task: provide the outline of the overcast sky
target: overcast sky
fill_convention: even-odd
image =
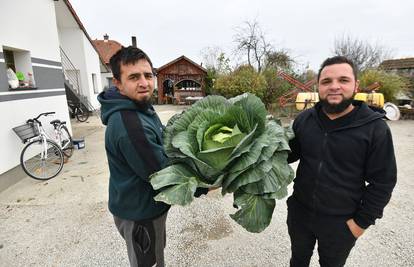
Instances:
[[[111,39],[119,41],[122,45],[130,45],[132,34],[137,37],[138,46],[149,54],[156,68],[184,54],[199,64],[202,60],[200,51],[207,46],[219,46],[229,55],[235,46],[233,39],[236,27],[242,25],[243,21],[256,19],[266,34],[267,38],[276,48],[287,49],[299,64],[298,68],[303,69],[308,63],[314,71],[326,57],[332,55],[334,40],[344,35],[348,35],[365,40],[373,44],[378,43],[392,50],[394,58],[407,57],[414,57],[414,0],[408,0],[295,0],[210,0],[206,1],[186,0],[135,1],[131,0],[70,0],[74,8],[92,39],[102,39],[106,32]]]

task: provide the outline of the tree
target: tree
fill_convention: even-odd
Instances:
[[[349,36],[344,36],[339,39],[337,38],[334,43],[334,47],[333,51],[334,55],[344,56],[348,58],[353,61],[358,71],[363,71],[367,69],[372,68],[378,67],[380,63],[391,55],[391,51],[379,44],[372,45],[369,43],[360,39]]]
[[[238,68],[234,71],[228,75],[219,76],[215,83],[215,91],[220,94],[227,98],[236,96],[245,92],[249,92],[254,94],[263,100],[266,92],[267,86],[265,78],[252,67],[248,65],[243,65]]]
[[[294,86],[282,79],[277,76],[277,69],[275,68],[270,68],[270,67],[265,69],[262,73],[266,81],[267,86],[263,99],[263,101],[268,109],[272,108],[271,107],[271,104],[275,103],[281,96],[294,88]]]
[[[230,64],[230,60],[225,54],[221,48],[217,46],[211,46],[203,49],[200,53],[206,68],[207,74],[205,80],[206,88],[205,86],[205,91],[207,95],[214,94],[215,92],[214,88],[214,84],[218,77],[222,75],[226,75],[230,73],[232,69],[231,70]]]
[[[295,63],[295,61],[289,54],[286,50],[282,50],[276,51],[271,50],[266,54],[265,61],[265,67],[266,69],[270,68],[277,69],[285,71],[290,71],[292,70]]]
[[[214,84],[217,77],[217,74],[214,68],[207,68],[207,74],[205,78],[205,91],[206,95],[209,95],[214,94]]]
[[[206,47],[202,49],[200,53],[206,69],[209,69],[216,73],[220,75],[223,74],[227,74],[231,72],[230,61],[230,60],[219,46],[213,46],[211,47]]]
[[[258,22],[256,20],[252,21],[245,21],[242,26],[236,27],[236,33],[234,37],[234,41],[236,44],[236,52],[243,55],[247,57],[247,64],[252,67],[253,67],[255,63],[258,72],[261,72],[265,63],[265,58],[268,53],[272,50],[272,46],[267,42],[264,34]]]
[[[217,70],[218,66],[218,60],[221,54],[224,54],[223,50],[218,46],[210,46],[203,48],[200,52],[201,57],[203,62],[206,69],[213,69]]]
[[[277,78],[277,70],[292,72],[294,67],[295,62],[286,49],[275,50],[271,44],[266,41],[266,37],[257,21],[245,21],[242,26],[238,27],[234,36],[234,41],[236,44],[236,50],[238,54],[244,56],[247,60],[247,65],[242,65],[233,72],[230,66],[230,60],[219,47],[208,47],[202,50],[202,56],[207,67],[208,71],[206,82],[207,92],[217,93],[227,97],[231,97],[246,92],[250,92],[255,94],[260,97],[267,107],[293,86]]]
[[[229,74],[232,70],[232,68],[230,66],[230,59],[227,57],[226,56],[224,52],[220,53],[217,59],[217,66],[216,71],[218,75],[222,75]]]

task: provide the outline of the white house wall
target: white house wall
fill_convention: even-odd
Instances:
[[[0,31],[0,44],[8,46],[17,47],[30,51],[32,57],[40,57],[51,60],[60,61],[59,50],[59,44],[56,27],[56,19],[54,9],[54,2],[49,0],[1,0],[0,8],[1,12],[0,20],[1,24]]]
[[[64,1],[56,1],[55,4],[57,17],[57,21],[60,45],[71,61],[76,68],[79,69],[81,84],[81,94],[87,97],[93,106],[97,108],[99,104],[96,99],[96,94],[94,93],[92,79],[92,73],[96,73],[97,87],[98,92],[102,91],[101,77],[100,62],[98,54],[81,28],[80,28],[72,14],[69,10]]]
[[[84,57],[83,38],[83,32],[78,28],[59,28],[59,35],[60,45],[65,53],[73,64],[75,68],[79,70],[80,78],[80,90],[82,95],[89,96],[88,91],[89,93],[89,86],[88,79],[85,56]]]
[[[12,101],[0,102],[0,123],[2,126],[2,130],[0,130],[0,136],[1,140],[4,140],[0,154],[0,174],[5,172],[19,164],[20,154],[24,146],[19,138],[12,130],[11,128],[24,124],[27,119],[32,118],[43,112],[55,111],[57,114],[46,117],[41,117],[42,124],[47,132],[53,137],[53,127],[49,123],[51,120],[56,119],[66,120],[70,130],[71,129],[66,102],[66,95],[57,95],[59,96],[44,97],[25,99]]]
[[[58,33],[55,12],[55,2],[50,0],[1,0],[0,33],[0,115],[0,139],[3,143],[0,153],[0,175],[19,164],[19,157],[23,146],[20,140],[11,129],[22,124],[28,119],[36,116],[40,113],[50,111],[56,112],[56,117],[48,117],[45,121],[45,126],[50,126],[47,121],[56,118],[68,121],[68,128],[71,129],[67,107],[63,76],[60,57]],[[3,48],[23,51],[29,60],[21,70],[27,78],[27,71],[32,70],[37,88],[33,90],[15,91],[10,91],[8,86]],[[15,62],[17,67],[25,62]]]
[[[100,105],[97,100],[97,96],[102,90],[101,76],[100,61],[99,57],[96,51],[90,42],[84,34],[83,36],[84,55],[86,64],[87,79],[89,86],[89,94],[88,94],[91,104],[97,109]],[[92,73],[96,74],[96,84],[98,93],[94,93],[93,85],[92,80]]]

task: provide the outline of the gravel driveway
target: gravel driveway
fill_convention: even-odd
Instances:
[[[73,158],[65,165],[62,174],[56,178],[46,182],[39,182],[29,178],[24,179],[0,193],[0,266],[128,266],[126,250],[123,242],[117,232],[107,208],[108,169],[103,140],[104,129],[96,117],[91,117],[88,123],[72,122],[75,137],[85,136],[86,149],[76,150]],[[290,245],[285,222],[286,216],[286,205],[284,200],[278,202],[270,226],[261,234],[252,234],[247,232],[230,219],[228,215],[234,212],[231,196],[222,197],[218,191],[214,191],[194,201],[189,207],[172,207],[167,222],[167,235],[166,260],[167,266],[287,266],[290,255]],[[398,166],[398,181],[391,201],[385,210],[384,216],[359,239],[348,260],[347,266],[414,266],[414,121],[388,122],[393,134]],[[160,106],[156,108],[164,122],[182,107]],[[317,255],[313,256],[311,266],[318,266]]]

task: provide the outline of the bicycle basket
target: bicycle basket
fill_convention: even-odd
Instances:
[[[12,128],[13,130],[16,134],[21,140],[24,144],[28,139],[38,136],[40,134],[37,128],[33,123],[28,123]]]

